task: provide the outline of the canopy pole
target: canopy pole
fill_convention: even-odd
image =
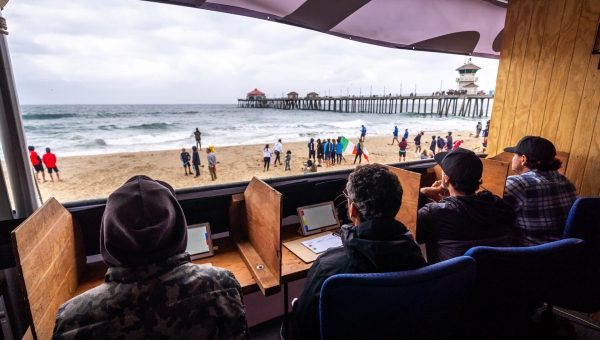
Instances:
[[[12,208],[10,202],[9,195],[5,180],[3,167],[0,161],[0,221],[8,220],[13,219]]]
[[[0,34],[0,140],[3,150],[17,218],[24,218],[29,216],[39,207],[39,203],[36,197],[35,188],[31,172],[27,151],[27,147],[14,78],[9,54],[8,45],[4,34]]]

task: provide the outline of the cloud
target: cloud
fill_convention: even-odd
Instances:
[[[355,42],[291,26],[244,17],[182,7],[137,1],[109,0],[100,1],[29,0],[9,3],[4,12],[10,31],[8,39],[21,104],[123,104],[234,103],[255,87],[270,95],[295,91],[302,94],[312,91],[350,94],[369,93],[371,86],[376,94],[400,92],[401,83],[404,94],[413,91],[416,83],[418,92],[428,93],[439,90],[441,80],[444,89],[455,88],[456,68],[465,62],[464,56],[390,49]],[[483,68],[478,72],[480,89],[494,90],[498,60],[473,58],[473,62]]]

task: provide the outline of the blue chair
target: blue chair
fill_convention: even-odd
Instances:
[[[537,308],[541,307],[559,281],[572,274],[573,267],[580,259],[585,242],[578,239],[567,239],[531,247],[509,248],[475,247],[468,251],[465,255],[473,258],[477,264],[477,271],[472,295],[462,316],[460,329],[464,334],[463,338],[482,339],[514,339],[523,338],[528,321]]]
[[[475,261],[467,257],[459,257],[424,268],[400,272],[369,274],[343,274],[332,276],[325,281],[321,290],[320,305],[321,339],[325,340],[334,339],[449,339],[458,319],[458,313],[462,308],[469,294],[475,274]]]
[[[577,273],[558,285],[555,290],[553,295],[548,302],[565,308],[575,310],[586,313],[594,313],[600,311],[600,295],[597,290],[600,286],[600,197],[587,197],[576,200],[569,214],[563,236],[563,238],[577,238],[585,241],[585,249],[583,253],[582,259],[577,267]]]

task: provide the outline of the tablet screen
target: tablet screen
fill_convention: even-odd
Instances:
[[[337,220],[335,217],[335,212],[332,207],[331,203],[325,203],[325,204],[302,209],[300,211],[302,222],[304,228],[307,232],[331,226],[337,224]]]
[[[209,241],[209,237],[206,226],[203,225],[198,227],[188,228],[188,232],[187,245],[186,251],[191,255],[195,255],[208,252],[210,251]]]

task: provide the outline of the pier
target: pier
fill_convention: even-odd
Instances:
[[[479,117],[488,116],[490,101],[495,96],[491,95],[439,95],[435,95],[391,96],[353,96],[329,97],[279,98],[238,99],[238,107],[249,108],[270,108],[288,110],[312,110],[357,113],[385,113],[390,114],[407,112],[436,114],[440,116],[446,116],[451,115],[456,116]]]

